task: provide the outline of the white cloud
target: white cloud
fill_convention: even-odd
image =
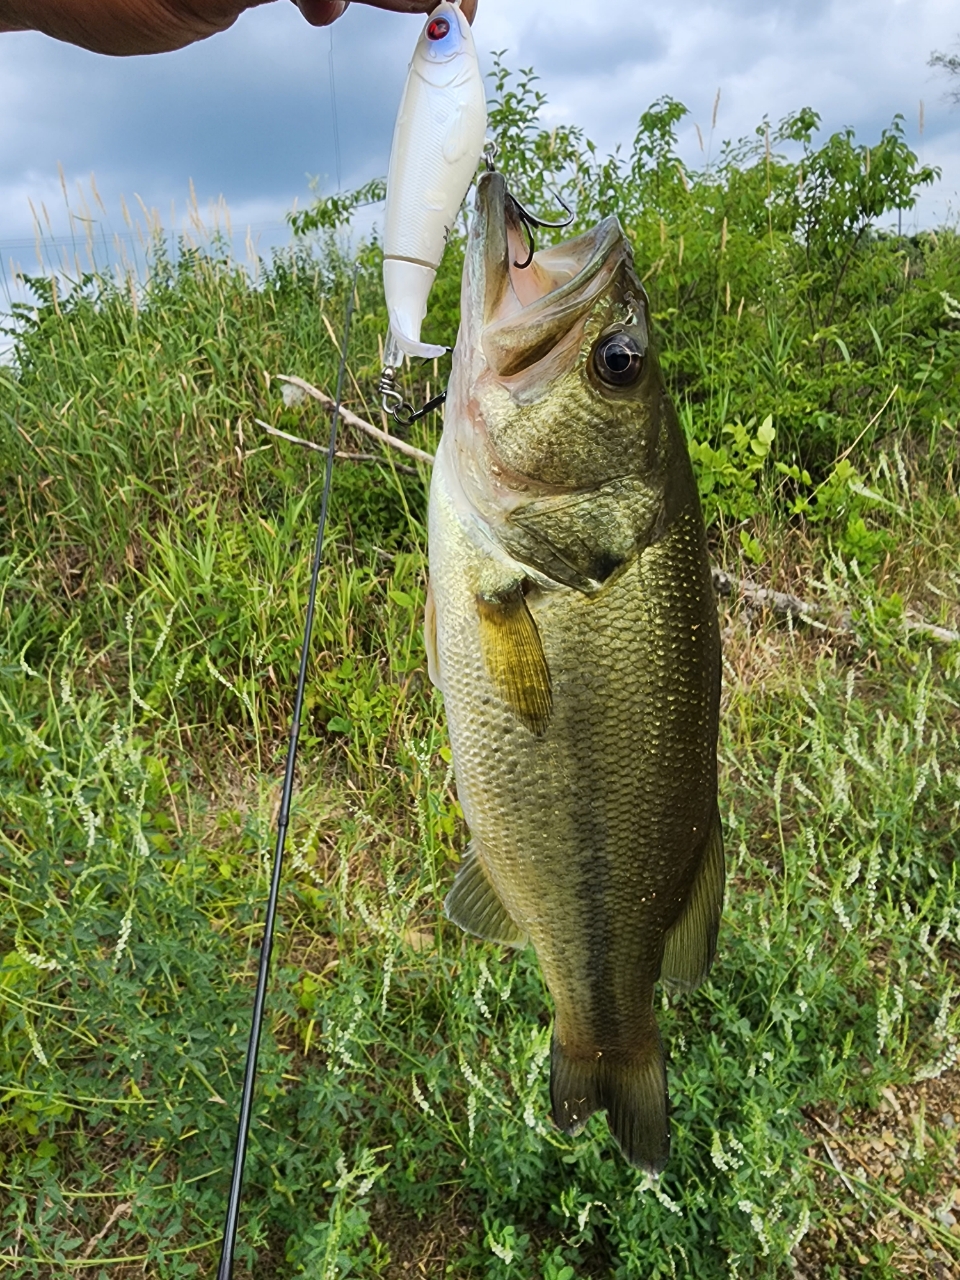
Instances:
[[[904,116],[908,139],[923,161],[943,167],[944,180],[922,200],[921,217],[928,224],[942,219],[960,203],[960,110],[945,102],[946,79],[926,65],[932,49],[949,47],[960,34],[960,11],[953,0],[841,0],[676,0],[663,15],[652,19],[652,7],[618,0],[591,6],[585,21],[582,4],[514,3],[510,0],[485,0],[484,15],[493,32],[491,47],[511,47],[510,64],[539,66],[538,45],[545,25],[552,27],[551,47],[561,42],[572,50],[585,49],[581,71],[563,74],[544,65],[543,86],[549,94],[551,121],[580,123],[604,149],[631,140],[639,113],[655,98],[668,93],[692,109],[683,137],[685,154],[696,163],[699,149],[694,122],[707,137],[717,88],[722,93],[715,141],[750,134],[766,114],[774,121],[804,105],[821,113],[824,134],[851,124],[865,140],[874,140],[897,112]],[[606,25],[612,52],[607,66],[594,65],[598,27]],[[924,99],[925,129],[921,138],[918,123],[920,99]],[[652,63],[646,53],[663,39],[663,50]]]
[[[679,0],[660,12],[635,1],[481,0],[475,32],[480,50],[505,49],[508,66],[535,66],[550,100],[549,120],[581,124],[603,148],[631,141],[638,114],[655,98],[669,93],[692,108],[682,136],[685,152],[694,163],[699,155],[694,120],[707,135],[716,88],[723,90],[714,144],[750,132],[766,113],[773,119],[807,104],[821,112],[827,132],[850,123],[868,140],[901,111],[911,141],[926,162],[943,165],[944,181],[922,203],[921,218],[934,223],[960,204],[960,113],[945,102],[946,79],[926,66],[931,49],[950,47],[960,30],[956,0]],[[222,194],[230,204],[235,230],[248,221],[257,224],[262,245],[284,239],[283,215],[295,198],[309,199],[307,174],[319,175],[325,191],[337,187],[328,55],[330,32],[307,28],[289,3],[250,11],[228,33],[180,53],[128,60],[103,58],[30,34],[0,35],[0,244],[33,239],[28,195],[45,201],[59,233],[67,232],[56,164],[62,160],[70,187],[93,171],[111,216],[99,226],[123,230],[118,194],[137,192],[167,218],[172,200],[182,221],[192,178],[201,207]],[[341,179],[346,187],[384,171],[396,106],[419,23],[354,4],[333,30]],[[925,136],[918,136],[919,99],[925,100]]]

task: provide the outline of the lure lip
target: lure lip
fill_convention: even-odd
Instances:
[[[437,357],[446,353],[447,347],[421,342],[419,336],[426,313],[428,297],[436,275],[436,269],[423,264],[397,257],[385,256],[383,266],[385,293],[387,298],[391,333],[396,344],[405,355],[423,358]]]

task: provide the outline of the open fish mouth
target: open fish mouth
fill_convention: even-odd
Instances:
[[[621,271],[632,276],[630,248],[617,217],[608,217],[586,232],[536,252],[527,266],[517,266],[529,255],[520,214],[501,173],[489,172],[480,177],[468,254],[465,297],[469,300],[469,315],[465,317],[489,367],[501,378],[511,378],[536,364],[559,346],[578,347],[584,321]],[[630,290],[624,280],[624,294]]]
[[[571,492],[592,489],[629,473],[643,474],[650,464],[650,451],[655,445],[661,388],[655,355],[649,344],[646,296],[634,270],[630,245],[617,218],[607,217],[583,233],[536,252],[530,260],[522,215],[501,174],[491,171],[480,177],[466,255],[459,334],[448,399],[445,431],[457,440],[459,482],[469,502],[495,524],[537,492]]]

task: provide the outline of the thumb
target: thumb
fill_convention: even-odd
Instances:
[[[347,7],[349,0],[295,0],[304,18],[313,26],[321,27],[329,25],[341,16]]]

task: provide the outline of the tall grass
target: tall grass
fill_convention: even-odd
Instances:
[[[548,1122],[546,993],[533,958],[466,939],[439,912],[465,838],[439,700],[427,683],[421,638],[426,474],[399,473],[391,462],[337,465],[332,519],[243,1210],[241,1276],[522,1278],[943,1275],[960,1265],[954,1203],[959,1034],[956,859],[960,846],[959,647],[905,626],[912,619],[957,628],[956,323],[942,294],[960,296],[950,235],[912,244],[859,237],[861,280],[896,260],[927,265],[896,286],[905,323],[891,338],[857,293],[875,357],[816,344],[760,280],[755,301],[699,311],[688,284],[650,277],[671,378],[687,423],[718,561],[820,603],[815,625],[726,609],[721,801],[732,873],[717,965],[702,990],[662,1010],[674,1105],[674,1157],[658,1184],[625,1167],[599,1116],[574,1140]],[[0,1081],[0,1259],[18,1276],[186,1277],[211,1273],[221,1227],[270,849],[321,476],[310,454],[258,433],[256,417],[315,438],[325,427],[311,405],[286,406],[273,375],[291,371],[329,387],[347,279],[335,241],[278,254],[255,281],[215,246],[158,258],[136,292],[93,273],[66,291],[34,279],[35,306],[16,315],[15,364],[0,371],[0,877]],[[371,417],[383,320],[374,246],[367,246],[350,357],[350,406]],[[771,241],[765,187],[739,220],[727,212],[727,237]],[[840,436],[816,423],[825,387],[848,399]],[[454,323],[452,273],[441,284],[435,324]],[[727,184],[752,182],[749,157],[728,163]],[[406,389],[419,399],[443,372],[429,366]],[[641,274],[652,266],[641,221],[634,228]],[[438,423],[418,424],[418,443],[434,448]]]

